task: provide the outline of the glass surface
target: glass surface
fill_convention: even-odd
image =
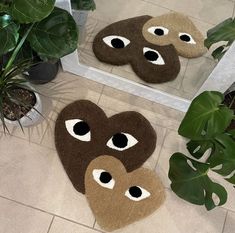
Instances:
[[[82,63],[119,76],[150,87],[156,89],[178,96],[189,99],[193,97],[210,74],[216,65],[216,63],[211,56],[209,51],[201,57],[192,59],[180,57],[181,66],[181,70],[177,78],[173,81],[161,84],[149,84],[140,79],[132,70],[131,65],[117,66],[109,65],[98,61],[93,53],[92,48],[93,39],[98,32],[111,23],[121,20],[137,16],[144,15],[157,16],[174,11],[180,12],[188,15],[205,37],[208,29],[221,22],[225,19],[233,15],[233,2],[226,0],[180,0],[182,1],[174,0],[127,0],[117,0],[113,1],[103,0],[96,0],[97,9],[94,11],[89,13],[85,27],[80,25],[80,41],[78,46],[79,52],[79,60]]]

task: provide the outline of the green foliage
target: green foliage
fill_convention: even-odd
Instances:
[[[0,59],[8,57],[8,61],[1,64],[0,77],[0,120],[3,124],[4,130],[8,130],[4,119],[3,109],[4,101],[9,100],[13,103],[25,106],[20,100],[11,95],[12,91],[17,88],[30,89],[26,84],[27,80],[22,75],[31,66],[36,64],[33,54],[35,54],[45,61],[52,59],[58,59],[65,55],[74,51],[77,47],[78,33],[77,35],[76,24],[71,15],[66,11],[59,8],[54,8],[55,0],[3,0],[0,5]]]
[[[212,198],[213,193],[219,197],[220,201],[218,205],[223,205],[227,199],[227,192],[222,186],[211,181],[208,176],[208,171],[210,170],[223,176],[226,180],[234,185],[235,183],[235,140],[235,130],[227,131],[227,129],[234,117],[234,112],[223,104],[223,96],[220,92],[206,91],[193,100],[183,120],[182,121],[178,131],[180,135],[191,140],[187,143],[187,148],[189,152],[194,159],[188,157],[180,153],[176,153],[171,157],[170,162],[169,177],[171,181],[171,188],[181,198],[194,204],[204,205],[209,211],[217,206],[214,202]],[[204,163],[199,161],[207,151],[208,155]]]
[[[71,0],[71,3],[74,4],[72,5],[76,7],[76,9],[81,10],[92,10],[92,11],[96,9],[96,5],[94,1],[95,0]]]
[[[230,46],[235,40],[235,19],[229,18],[218,25],[211,29],[207,32],[207,38],[205,41],[205,45],[208,49],[214,44],[219,42],[223,42],[223,44],[218,47],[212,52],[212,56],[216,59],[220,60],[226,52]]]
[[[66,55],[74,51],[77,46],[78,35],[77,34],[77,28],[71,15],[64,10],[59,8],[55,8],[52,12],[48,17],[41,21],[35,24],[29,35],[27,39],[31,45],[34,51],[36,51],[40,58],[44,60],[51,59],[58,59],[65,55]]]
[[[18,34],[19,29],[19,25],[18,25],[12,20],[10,16],[5,14],[5,15],[0,16],[0,55],[3,54],[4,54],[14,49],[16,45],[19,38],[19,32]]]
[[[227,199],[227,193],[225,189],[220,185],[211,181],[207,174],[209,170],[209,164],[205,163],[201,163],[192,159],[191,159],[184,155],[180,153],[175,153],[170,160],[170,166],[171,168],[169,172],[169,177],[172,182],[171,187],[174,192],[180,197],[191,203],[199,205],[205,205],[208,210],[210,210],[217,206],[213,203],[212,194],[214,193],[218,196],[220,200],[219,205],[223,205]]]

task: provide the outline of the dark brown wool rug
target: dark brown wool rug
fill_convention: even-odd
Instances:
[[[107,231],[112,231],[120,228],[146,217],[158,209],[165,199],[165,194],[163,186],[160,180],[153,171],[140,166],[152,155],[156,145],[156,134],[153,128],[146,118],[139,113],[131,111],[117,114],[109,118],[106,116],[102,109],[95,104],[87,100],[79,100],[65,107],[58,116],[55,127],[55,142],[58,153],[65,170],[75,188],[80,192],[85,194],[89,204],[100,226]]]
[[[92,160],[101,155],[109,155],[118,158],[124,165],[128,172],[132,171],[138,168],[150,157],[154,150],[156,145],[156,134],[153,128],[147,119],[139,113],[130,111],[117,114],[109,118],[108,119],[102,109],[95,104],[87,100],[79,100],[65,107],[59,115],[55,127],[55,143],[59,156],[68,175],[75,188],[81,193],[85,193],[85,188],[84,179],[86,170],[88,165]]]
[[[180,70],[180,63],[177,52],[173,45],[160,46],[149,42],[144,38],[142,30],[145,23],[146,23],[153,17],[145,15],[147,16],[142,16],[128,19],[111,24],[97,34],[93,42],[93,50],[96,57],[103,62],[114,65],[121,65],[130,64],[134,72],[143,80],[149,83],[161,83],[173,80],[176,78]]]

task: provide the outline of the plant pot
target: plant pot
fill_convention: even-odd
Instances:
[[[47,62],[44,62],[37,65],[33,66],[29,69],[27,73],[28,75],[27,80],[28,78],[29,82],[36,84],[44,84],[49,82],[53,80],[57,75],[59,68],[59,62],[56,62],[55,64]]]
[[[28,127],[35,124],[35,123],[39,121],[42,116],[38,113],[41,113],[42,111],[42,102],[40,97],[39,94],[34,92],[36,98],[36,102],[33,108],[23,117],[19,119],[20,122],[23,127]],[[19,122],[16,120],[10,120],[6,118],[4,118],[5,123],[15,126],[19,126]],[[28,86],[32,89],[33,89],[29,84]]]

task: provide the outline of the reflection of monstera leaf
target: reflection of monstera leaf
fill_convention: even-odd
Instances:
[[[207,175],[209,168],[209,164],[201,163],[191,159],[180,153],[175,153],[170,160],[170,169],[168,175],[171,181],[171,187],[174,192],[181,198],[191,203],[199,205],[205,205],[208,211],[225,203],[227,199],[227,193],[223,186],[213,182]],[[216,205],[213,200],[214,195],[219,198],[219,203]]]
[[[94,1],[95,0],[71,0],[72,6],[76,6],[75,8],[79,10],[95,10],[96,6],[96,5]]]
[[[30,43],[31,46],[43,60],[52,59],[58,59],[65,55],[69,54],[75,50],[77,46],[77,39],[78,37],[76,25],[71,15],[66,11],[62,9],[58,8],[54,8],[51,14],[40,22],[35,24],[29,35],[27,39]]]
[[[16,46],[19,36],[18,32],[19,28],[19,26],[14,23],[11,19],[9,15],[2,15],[4,16],[0,16],[0,39],[1,37],[0,44],[0,56],[12,50]]]
[[[50,14],[54,7],[55,0],[36,0],[38,1],[32,0],[12,0],[12,2],[10,6],[10,13],[15,20],[21,23],[30,23],[37,22],[48,16]]]
[[[212,56],[216,59],[221,59],[226,52],[229,47],[233,42],[235,39],[235,19],[229,18],[218,25],[211,29],[207,32],[207,38],[205,41],[205,46],[209,49],[214,43],[221,42],[225,42],[224,44],[220,46],[215,50],[213,51]]]
[[[233,118],[233,111],[227,107],[221,104],[223,100],[223,95],[218,92],[210,92],[206,91],[201,94],[194,99],[191,104],[188,111],[185,116],[180,126],[178,131],[180,135],[195,140],[203,140],[206,138],[210,138],[217,134],[222,133],[228,127],[230,123]]]

